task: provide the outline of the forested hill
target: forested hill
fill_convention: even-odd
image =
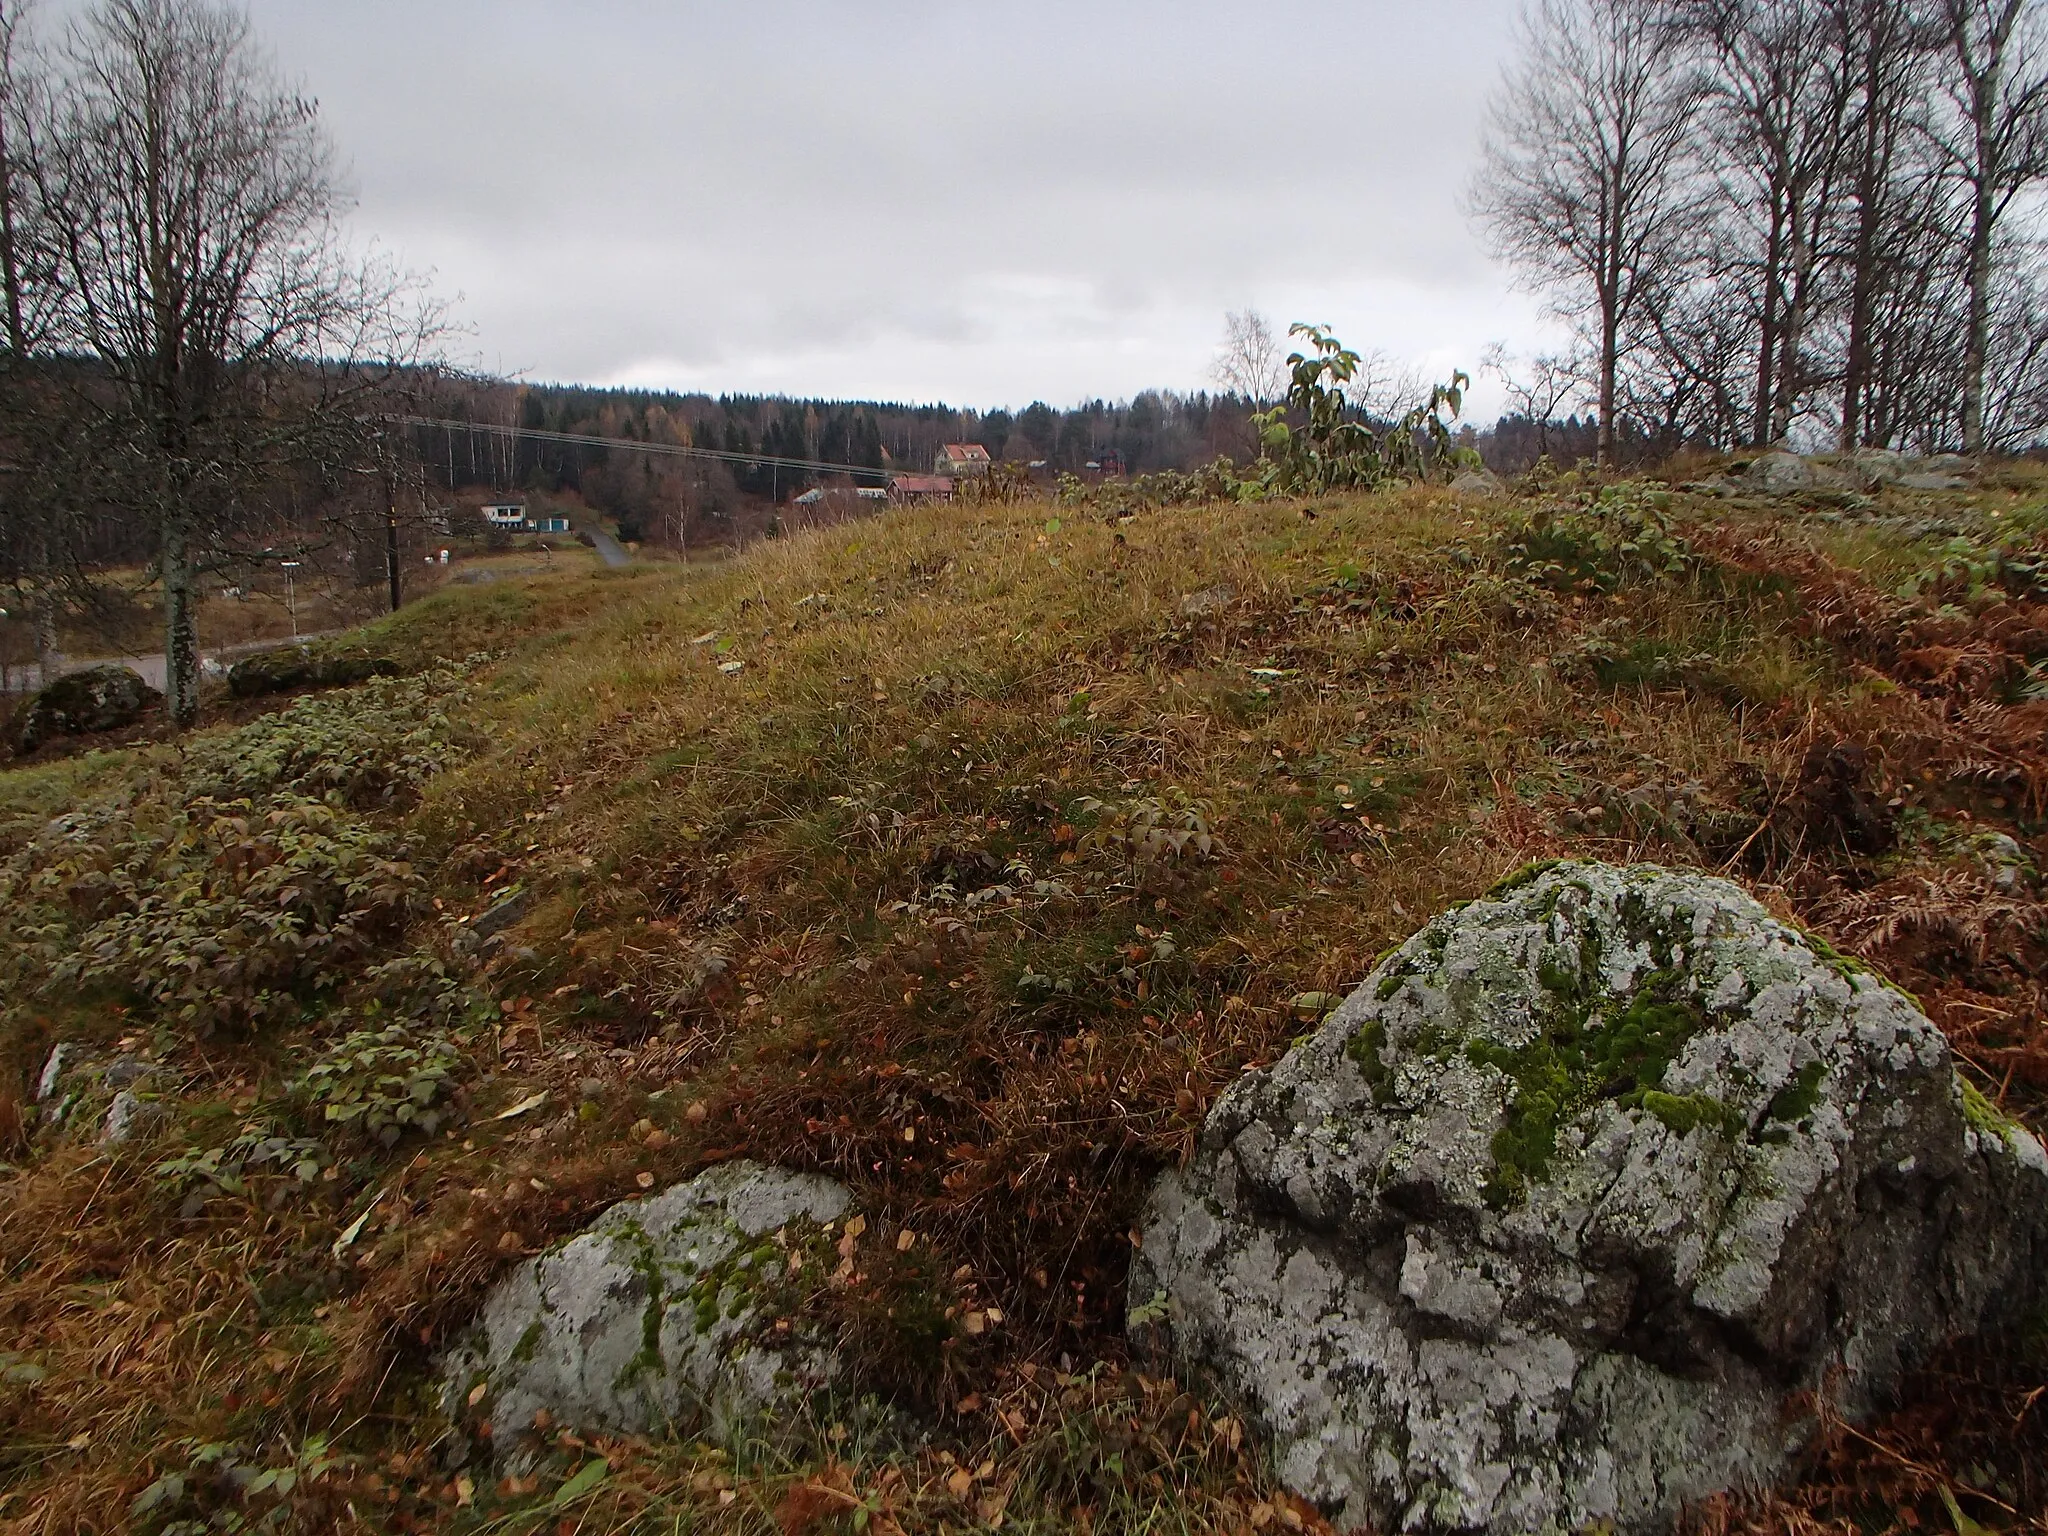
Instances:
[[[1243,460],[1257,455],[1253,402],[1239,395],[1146,390],[1125,401],[1091,400],[1063,409],[1039,401],[1017,411],[896,403],[487,382],[443,388],[426,405],[433,416],[477,426],[420,428],[414,446],[430,480],[442,486],[577,492],[589,503],[635,524],[657,525],[683,507],[714,522],[746,499],[780,501],[829,477],[775,466],[770,460],[790,459],[926,473],[946,443],[980,443],[995,459],[1042,465],[1048,475],[1104,465],[1132,474],[1193,468],[1223,455]],[[1525,469],[1543,452],[1570,459],[1592,453],[1596,429],[1575,417],[1543,424],[1511,416],[1463,438],[1502,473]],[[761,461],[728,465],[619,452],[552,440],[539,434],[568,434],[761,455]],[[508,426],[533,437],[504,434]]]
[[[1127,401],[1092,400],[1063,410],[1038,401],[1017,412],[919,404],[591,388],[577,385],[492,383],[462,387],[442,395],[440,415],[526,430],[574,433],[884,468],[924,469],[945,442],[979,442],[994,456],[1076,471],[1115,452],[1133,472],[1178,467],[1250,447],[1249,402],[1233,396],[1144,391]],[[536,471],[576,476],[576,452],[562,444],[520,444],[517,474],[522,481]],[[456,433],[456,476],[481,481],[507,473],[503,448],[494,462],[480,435],[473,448]],[[447,465],[447,448],[436,454],[423,442],[429,464]]]

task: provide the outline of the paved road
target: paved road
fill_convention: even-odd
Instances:
[[[166,657],[161,653],[92,657],[65,657],[61,673],[68,673],[110,663],[124,666],[138,673],[150,687],[160,692],[165,689],[167,674]],[[202,651],[202,669],[210,665],[221,668],[244,656],[296,643],[293,637],[281,637]],[[11,692],[30,692],[40,686],[39,670],[32,662],[7,670],[5,690]],[[345,632],[341,630],[309,632],[296,637],[296,641],[310,641]]]
[[[615,538],[596,524],[590,524],[579,530],[588,534],[597,553],[608,568],[624,568],[632,563],[631,557]]]

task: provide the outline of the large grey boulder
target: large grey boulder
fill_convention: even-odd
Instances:
[[[1350,1521],[1409,1531],[1561,1532],[1604,1521],[1625,1532],[1664,1529],[1687,1500],[1779,1480],[1811,1427],[1789,1411],[1801,1389],[1827,1390],[1855,1415],[1945,1341],[2014,1320],[2037,1302],[2048,1245],[2048,1160],[2037,1142],[1958,1081],[1945,1039],[1909,997],[1777,921],[1732,883],[1655,868],[1564,863],[1433,921],[1386,959],[1325,1023],[1272,1069],[1243,1077],[1213,1108],[1192,1165],[1161,1180],[1143,1223],[1132,1278],[1132,1328],[1234,1397],[1267,1433],[1286,1483]]]
[[[565,1245],[524,1263],[494,1288],[475,1327],[441,1361],[440,1378],[449,1415],[485,1424],[493,1450],[512,1453],[543,1410],[557,1426],[617,1434],[655,1434],[674,1426],[722,1429],[791,1407],[835,1380],[839,1366],[830,1345],[763,1314],[789,1264],[791,1242],[814,1240],[822,1227],[845,1216],[852,1201],[844,1187],[824,1178],[742,1162],[719,1166],[656,1196],[617,1204]]]
[[[1767,494],[1778,495],[1811,488],[1816,482],[1815,468],[1807,459],[1788,451],[1774,451],[1760,456],[1751,463],[1748,470],[1748,478],[1756,488]]]
[[[256,652],[234,663],[226,672],[231,691],[238,697],[256,697],[300,688],[349,686],[377,677],[398,676],[403,670],[395,660],[357,648],[318,647],[297,643]]]
[[[61,735],[80,735],[118,729],[133,723],[160,696],[133,670],[117,664],[102,664],[64,675],[40,689],[24,704],[13,725],[19,751],[30,753]]]
[[[1492,499],[1507,495],[1507,488],[1500,476],[1491,470],[1483,467],[1476,467],[1465,471],[1452,480],[1450,488],[1455,495],[1480,499]]]
[[[1861,480],[1865,490],[1876,490],[1895,483],[1903,476],[1913,471],[1913,460],[1901,451],[1885,448],[1859,448],[1847,458],[1849,467]]]

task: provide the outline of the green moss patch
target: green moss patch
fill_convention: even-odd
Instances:
[[[1664,1074],[1683,1048],[1708,1022],[1704,1009],[1682,993],[1683,979],[1676,971],[1660,971],[1647,978],[1620,1014],[1602,1021],[1584,997],[1585,971],[1575,981],[1560,967],[1545,974],[1558,982],[1552,989],[1553,1007],[1543,1037],[1519,1048],[1476,1039],[1464,1047],[1469,1061],[1499,1070],[1514,1083],[1515,1095],[1491,1146],[1496,1165],[1486,1187],[1487,1200],[1498,1208],[1514,1205],[1549,1174],[1560,1130],[1572,1119],[1602,1100],[1649,1112],[1681,1135],[1706,1123],[1727,1126],[1740,1118],[1720,1102],[1701,1095],[1682,1097],[1660,1092]]]
[[[2012,1143],[2018,1126],[1993,1104],[1967,1080],[1958,1077],[1962,1108],[1967,1123],[1981,1134],[1996,1137],[2009,1147]]]
[[[1548,872],[1572,861],[1553,859],[1543,859],[1529,862],[1495,883],[1486,893],[1488,899],[1498,900],[1533,883]]]
[[[1767,1107],[1766,1120],[1782,1124],[1798,1124],[1810,1116],[1821,1100],[1820,1086],[1826,1074],[1826,1064],[1817,1060],[1804,1066],[1795,1081],[1778,1092]]]
[[[1392,1073],[1384,1059],[1386,1033],[1384,1023],[1377,1019],[1370,1019],[1350,1039],[1346,1047],[1346,1056],[1359,1066],[1371,1089],[1375,1104],[1384,1106],[1394,1099]]]

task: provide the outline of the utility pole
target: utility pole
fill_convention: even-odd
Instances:
[[[386,554],[390,609],[395,613],[401,605],[402,599],[399,542],[399,523],[391,474],[388,461],[382,471],[382,487],[386,509]]]

